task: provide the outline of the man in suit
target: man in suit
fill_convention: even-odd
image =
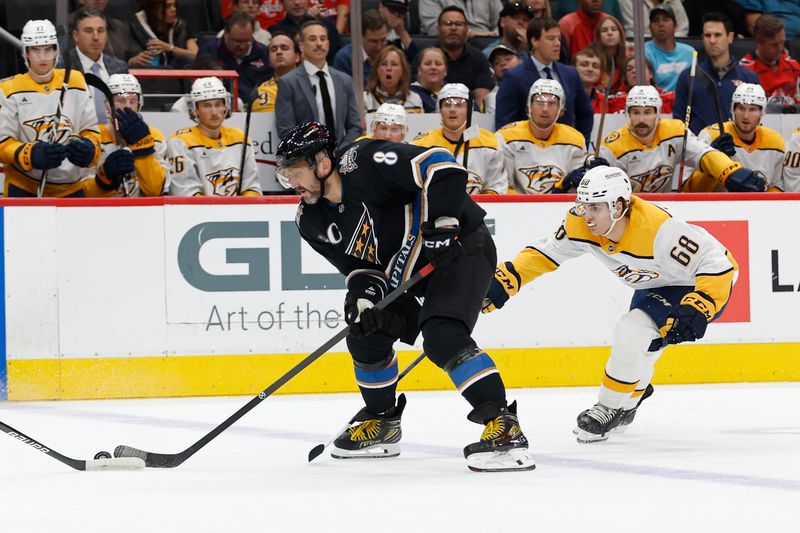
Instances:
[[[278,80],[278,90],[276,108],[276,119],[278,134],[281,139],[296,125],[309,121],[316,121],[322,123],[335,132],[337,143],[341,146],[351,143],[362,134],[361,124],[351,78],[327,65],[326,59],[329,49],[329,44],[327,27],[319,20],[311,20],[303,23],[299,31],[300,46],[304,60],[300,66]]]
[[[554,79],[560,82],[565,94],[564,110],[558,122],[572,126],[589,139],[591,135],[594,117],[591,102],[585,91],[575,68],[557,61],[561,51],[561,35],[558,21],[551,18],[534,18],[528,26],[527,37],[531,52],[522,64],[504,73],[496,100],[495,127],[499,129],[509,123],[528,119],[526,103],[530,86],[538,79],[543,78]]]
[[[131,41],[131,37],[130,26],[128,22],[108,16],[106,10],[108,4],[108,0],[77,0],[78,7],[91,7],[96,9],[105,15],[106,19],[106,25],[107,43],[103,53],[123,60],[127,60],[126,53]],[[70,14],[70,26],[73,25],[74,12]],[[135,8],[129,13],[132,17]]]

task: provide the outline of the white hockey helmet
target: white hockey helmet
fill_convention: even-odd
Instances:
[[[651,85],[639,85],[632,87],[628,93],[626,101],[626,114],[631,107],[654,107],[657,113],[661,112],[663,102],[657,89]]]
[[[30,68],[27,56],[27,47],[54,45],[56,49],[56,58],[59,53],[59,46],[57,32],[55,27],[52,22],[46,19],[39,20],[30,20],[24,25],[20,39],[22,43],[22,54],[26,67]]]
[[[221,99],[225,102],[226,110],[226,118],[230,118],[232,111],[232,99],[231,95],[224,86],[221,80],[213,76],[209,77],[198,78],[192,85],[191,91],[187,98],[189,114],[191,119],[197,122],[196,111],[196,104],[203,101]]]
[[[560,108],[563,109],[565,106],[565,100],[563,88],[557,80],[552,79],[540,78],[532,84],[529,90],[527,103],[530,104],[534,96],[542,94],[547,94],[555,96],[559,99]]]
[[[401,125],[407,132],[407,113],[402,105],[388,103],[384,103],[379,106],[374,115],[372,123],[372,128],[374,132],[376,124]]]
[[[459,83],[449,83],[444,85],[437,95],[437,108],[441,108],[441,104],[444,100],[453,98],[468,101],[470,97],[470,91],[466,85]]]
[[[576,203],[580,209],[580,204],[596,203],[605,202],[613,214],[617,200],[621,197],[629,203],[632,191],[630,180],[625,171],[619,168],[602,165],[589,169],[584,175],[576,191]]]
[[[759,106],[764,110],[767,104],[766,92],[760,84],[742,83],[735,90],[732,96],[731,107],[731,111],[732,115],[736,104],[751,105]]]
[[[110,75],[107,85],[112,95],[121,95],[136,94],[138,97],[138,107],[137,111],[140,111],[143,105],[143,95],[140,83],[134,75],[125,73],[126,74],[114,74]]]

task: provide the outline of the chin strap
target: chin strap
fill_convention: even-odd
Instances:
[[[614,218],[613,216],[609,216],[612,222],[610,228],[606,232],[601,235],[604,237],[608,237],[615,227],[616,223],[623,219],[627,213],[629,209],[629,205],[626,205],[626,207],[618,218]]]

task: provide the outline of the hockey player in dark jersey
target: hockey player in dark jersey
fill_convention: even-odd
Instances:
[[[470,336],[492,277],[497,252],[483,220],[485,212],[465,194],[467,174],[446,149],[421,147],[373,139],[359,140],[335,156],[335,140],[326,127],[314,122],[299,125],[289,132],[277,148],[278,177],[282,184],[302,195],[295,219],[302,238],[346,276],[345,319],[351,329],[346,341],[354,362],[355,374],[365,405],[350,428],[335,440],[331,456],[338,458],[398,456],[401,435],[400,420],[405,403],[404,395],[396,398],[398,363],[392,344],[399,339],[411,344],[421,332],[427,357],[446,372],[472,408],[467,419],[486,426],[479,441],[463,449],[470,469],[478,471],[530,470],[535,466],[517,418],[516,403],[507,404],[504,384],[492,359]],[[436,270],[381,312],[374,307],[385,295],[430,262]],[[421,307],[415,297],[425,297]]]

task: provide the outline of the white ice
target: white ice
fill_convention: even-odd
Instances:
[[[361,405],[356,394],[270,397],[178,468],[119,472],[79,472],[5,435],[0,435],[0,531],[105,533],[114,532],[372,532],[578,532],[800,532],[800,422],[797,411],[800,383],[674,386],[657,386],[655,395],[646,402],[628,432],[603,443],[577,445],[571,431],[577,413],[593,404],[596,391],[590,388],[510,389],[509,396],[518,400],[523,429],[531,441],[538,468],[532,472],[483,474],[469,472],[461,448],[478,437],[482,428],[466,420],[467,403],[454,392],[409,392],[403,423],[403,450],[399,459],[335,461],[326,453],[308,465],[308,449],[328,439]],[[248,401],[247,397],[16,403],[0,404],[0,419],[63,454],[83,460],[122,443],[161,453],[175,453],[189,446]]]

